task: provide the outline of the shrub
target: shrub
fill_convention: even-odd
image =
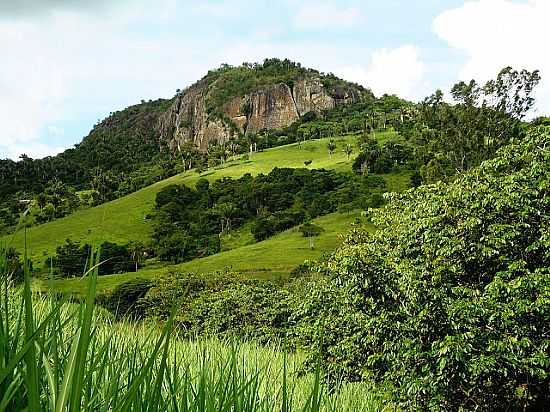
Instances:
[[[56,254],[53,260],[53,266],[59,269],[60,273],[64,276],[69,277],[83,275],[89,267],[88,260],[91,253],[91,246],[87,244],[82,245],[78,242],[67,238],[64,244],[56,248]],[[48,266],[51,264],[48,258]]]
[[[303,295],[307,294],[309,289],[307,282],[300,279],[286,283],[271,281],[247,279],[232,273],[213,273],[200,275],[192,274],[174,274],[158,281],[135,306],[152,318],[167,319],[174,304],[178,307],[177,323],[182,334],[191,337],[198,335],[228,337],[248,339],[252,338],[264,343],[289,337],[289,346],[294,341],[293,334],[289,321]]]
[[[143,298],[152,286],[151,280],[138,278],[121,284],[117,286],[111,294],[106,297],[101,298],[98,303],[100,304],[119,317],[128,317],[134,319],[142,319],[144,316],[144,312],[142,307],[136,304],[139,299]]]
[[[523,143],[502,149],[498,156],[451,183],[424,186],[393,197],[386,207],[373,212],[372,221],[380,228],[372,236],[356,232],[350,235],[342,248],[322,267],[333,279],[326,284],[319,284],[304,301],[299,320],[303,337],[312,336],[315,325],[325,324],[323,356],[328,370],[336,375],[343,373],[350,379],[372,379],[391,388],[405,409],[540,410],[550,402],[550,342],[548,338],[548,326],[550,294],[550,203],[547,198],[550,188],[550,129],[537,129]]]

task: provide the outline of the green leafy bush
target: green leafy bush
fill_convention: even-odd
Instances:
[[[317,325],[325,325],[323,357],[327,368],[335,375],[343,373],[350,379],[371,379],[392,388],[405,409],[541,410],[550,403],[550,344],[549,335],[550,303],[550,217],[550,130],[541,128],[531,131],[523,142],[503,148],[495,159],[488,161],[452,182],[425,186],[392,197],[387,206],[372,213],[372,220],[380,229],[371,235],[356,231],[350,234],[345,244],[322,268],[331,276],[331,282],[317,284],[297,314],[304,341],[313,335]]]
[[[286,283],[271,281],[247,279],[232,273],[214,273],[201,275],[191,274],[174,274],[158,281],[136,305],[137,311],[142,311],[149,317],[164,319],[168,317],[172,307],[176,305],[178,312],[176,320],[180,333],[192,337],[199,335],[208,336],[251,338],[264,343],[271,341],[284,339],[288,334],[292,335],[289,320],[303,294],[307,293],[306,281],[300,279]]]
[[[119,317],[128,317],[134,319],[140,319],[144,317],[144,313],[142,309],[139,305],[136,305],[139,299],[143,298],[152,286],[151,280],[137,278],[119,285],[115,289],[109,296],[99,298],[98,303]]]

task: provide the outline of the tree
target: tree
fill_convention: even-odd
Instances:
[[[15,248],[11,247],[6,247],[0,244],[0,276],[6,276],[14,282],[19,283],[23,280],[24,276],[23,263],[21,262],[20,255]]]
[[[439,152],[448,159],[455,171],[462,172],[480,164],[484,160],[491,158],[499,148],[523,136],[521,121],[532,107],[534,103],[533,92],[540,79],[538,71],[531,72],[524,70],[519,72],[508,67],[500,71],[495,80],[490,80],[483,87],[473,80],[467,83],[462,81],[453,86],[451,93],[456,104],[452,105],[444,102],[442,92],[438,90],[421,104],[421,122],[429,129],[434,131],[435,144]]]
[[[60,270],[60,271],[64,276],[71,277],[82,275],[86,273],[85,271],[90,269],[88,260],[91,254],[91,246],[87,244],[82,245],[78,242],[67,238],[64,244],[56,248],[56,254],[53,260],[53,265]]]
[[[347,157],[348,162],[350,158],[350,157],[353,152],[353,145],[348,143],[349,144],[346,144],[343,150]]]
[[[332,139],[331,138],[327,144],[327,148],[329,153],[329,156],[332,160],[332,155],[335,150],[337,146],[334,140]]]
[[[193,167],[193,163],[194,159],[198,156],[198,151],[196,145],[191,141],[187,141],[181,145],[178,141],[178,150],[181,156],[183,165],[185,170],[189,170]]]
[[[145,257],[146,249],[144,243],[140,241],[132,241],[127,245],[127,249],[133,262],[135,266],[135,272],[137,272],[141,263]]]
[[[310,249],[314,249],[315,245],[314,244],[314,238],[320,235],[324,230],[323,228],[310,222],[306,222],[299,227],[299,231],[302,233],[303,237],[305,237],[309,239],[309,245]]]
[[[47,196],[42,192],[36,196],[36,202],[40,209],[43,209],[46,205],[48,201]]]
[[[254,153],[257,149],[258,136],[256,134],[252,133],[248,133],[247,135],[246,133],[246,140],[249,146],[249,156],[252,157],[253,151]]]
[[[354,161],[352,165],[352,170],[358,174],[365,175],[370,171],[374,171],[373,168],[375,164],[381,156],[382,153],[377,141],[373,139],[367,137],[362,139],[360,143],[361,151]]]
[[[215,205],[215,211],[222,217],[221,234],[228,232],[231,230],[232,219],[236,211],[235,205],[230,202],[225,202]]]
[[[127,272],[133,269],[133,263],[128,249],[126,245],[120,245],[110,242],[103,242],[100,247],[101,264],[100,264],[98,272],[99,275],[104,275]]]
[[[101,170],[97,169],[94,171],[94,175],[91,182],[92,188],[97,194],[96,203],[102,203],[106,202],[115,198],[115,193],[119,185],[120,181],[119,177],[113,172],[104,172]]]

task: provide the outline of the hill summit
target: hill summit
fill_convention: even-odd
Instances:
[[[211,141],[224,142],[238,136],[257,134],[263,130],[280,129],[288,126],[309,113],[319,113],[337,106],[359,102],[373,93],[361,86],[344,81],[331,74],[324,74],[312,69],[303,68],[299,63],[277,59],[267,59],[261,64],[246,63],[237,67],[223,65],[218,69],[210,71],[204,78],[177,94],[170,108],[159,120],[159,129],[162,141],[174,150],[185,141],[192,141],[200,150],[205,150]]]

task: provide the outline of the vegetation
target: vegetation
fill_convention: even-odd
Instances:
[[[253,159],[238,159],[200,173],[195,170],[186,172],[161,181],[131,194],[95,207],[77,211],[66,217],[41,225],[28,228],[29,247],[29,255],[35,263],[43,262],[46,256],[53,255],[57,246],[61,245],[68,237],[83,243],[96,244],[107,241],[119,244],[125,244],[133,240],[149,241],[152,234],[152,223],[149,217],[154,205],[156,193],[163,188],[172,184],[184,184],[192,188],[202,176],[210,182],[226,177],[239,178],[249,172],[252,176],[269,173],[274,167],[287,168],[296,168],[303,167],[304,158],[312,161],[310,168],[325,168],[343,172],[350,170],[350,164],[347,160],[345,154],[338,149],[330,160],[326,153],[326,139],[308,141],[305,145],[293,144],[256,153]],[[387,191],[403,190],[409,186],[407,173],[383,176]],[[24,238],[21,232],[14,234],[12,245],[20,251],[24,249]],[[356,144],[356,136],[348,136],[338,139],[339,147],[347,143]],[[395,132],[389,131],[385,133],[377,133],[377,137],[383,140],[395,136]],[[1,238],[6,242],[11,241],[12,235]]]
[[[521,122],[533,105],[534,101],[532,94],[540,79],[538,71],[531,72],[524,70],[518,72],[509,67],[502,70],[496,78],[481,86],[473,80],[468,83],[458,82],[452,89],[452,95],[456,103],[452,105],[443,101],[443,93],[438,90],[421,103],[415,116],[400,125],[399,129],[402,134],[420,146],[415,155],[421,162],[421,172],[424,181],[431,183],[477,166],[484,160],[491,158],[499,148],[524,136],[524,129]]]
[[[406,409],[540,409],[550,401],[548,323],[550,296],[548,225],[550,177],[549,160],[550,129],[533,129],[522,143],[503,148],[494,160],[488,161],[452,182],[426,186],[392,197],[387,207],[372,212],[371,220],[379,229],[374,233],[351,232],[342,248],[321,267],[331,280],[312,294],[304,309],[311,326],[326,324],[324,353],[327,368],[338,375],[345,373],[351,379],[371,379],[394,388],[393,393]]]
[[[377,99],[363,89],[359,103],[320,113],[310,113],[283,130],[266,131],[211,145],[205,154],[190,145],[179,145],[183,172],[120,199],[121,185],[116,183],[116,167],[90,175],[91,192],[81,192],[61,179],[52,181],[27,202],[17,203],[12,213],[31,207],[20,223],[49,222],[14,235],[16,250],[6,237],[0,249],[0,409],[117,410],[357,410],[390,408],[408,410],[541,410],[550,403],[550,224],[550,151],[550,128],[545,117],[524,123],[539,73],[505,69],[485,85],[460,82],[452,89],[454,104],[445,103],[439,91],[418,105],[387,95]],[[296,78],[314,73],[293,62],[273,59],[261,65],[225,66],[206,75],[208,116],[221,116],[221,108],[233,97],[277,81],[292,87]],[[317,74],[335,96],[348,86],[332,75]],[[46,296],[32,297],[31,274],[42,277],[33,285]],[[47,263],[33,272],[28,256]],[[169,173],[176,172],[174,160],[166,160]],[[61,293],[67,293],[78,303],[69,304]],[[109,231],[97,233],[98,221]]]
[[[392,196],[386,207],[371,211],[371,218],[379,230],[370,233],[357,225],[347,236],[344,246],[318,264],[306,266],[287,281],[252,280],[229,274],[210,274],[205,276],[175,274],[161,280],[135,303],[144,316],[167,319],[175,302],[179,302],[176,323],[184,334],[252,338],[260,342],[287,341],[287,346],[305,349],[310,355],[310,365],[316,365],[318,352],[323,358],[322,366],[329,378],[369,382],[390,391],[393,400],[405,409],[484,410],[521,409],[540,409],[550,401],[549,371],[548,310],[550,299],[550,289],[547,216],[550,211],[546,195],[550,187],[549,157],[550,129],[533,129],[523,142],[503,148],[496,157],[451,182],[425,186]],[[322,330],[322,346],[318,347]]]
[[[359,179],[327,170],[289,169],[274,168],[268,175],[261,174],[255,177],[247,174],[237,180],[226,178],[215,181],[211,186],[207,180],[201,178],[196,184],[196,191],[184,185],[174,185],[168,186],[157,193],[153,240],[158,257],[176,263],[217,253],[221,250],[220,237],[224,234],[249,222],[253,222],[251,231],[256,241],[262,241],[275,234],[302,223],[304,219],[321,216],[336,211],[339,206],[350,210],[371,207],[372,192],[377,193],[386,185],[382,179]]]
[[[301,355],[286,355],[274,347],[262,347],[252,344],[241,344],[217,340],[185,341],[174,338],[171,319],[161,330],[155,325],[143,324],[137,325],[126,322],[113,323],[113,319],[94,305],[94,294],[97,271],[89,273],[88,294],[84,303],[77,305],[31,296],[28,270],[23,288],[13,290],[6,277],[5,257],[0,257],[1,280],[0,308],[0,404],[4,410],[49,410],[53,411],[144,410],[249,411],[253,410],[268,411],[282,410],[323,411],[382,410],[387,401],[384,396],[373,392],[365,385],[341,384],[336,391],[331,391],[322,383],[319,372],[305,375],[299,373]]]
[[[174,173],[169,153],[161,151],[159,139],[154,127],[159,115],[170,105],[170,101],[160,99],[156,101],[144,102],[115,113],[96,125],[90,133],[82,142],[58,155],[41,159],[32,159],[22,153],[18,162],[6,159],[0,161],[0,231],[14,227],[18,220],[20,212],[26,209],[30,204],[34,206],[32,220],[36,223],[42,223],[65,216],[77,209],[99,204],[124,195],[149,185]],[[84,197],[78,196],[77,191],[86,190]]]
[[[340,234],[361,218],[359,211],[342,213],[334,213],[314,219],[313,223],[321,226],[324,230],[315,240],[315,249],[309,249],[308,244],[297,227],[292,228],[261,242],[256,243],[246,226],[236,232],[222,237],[222,244],[228,244],[228,250],[209,256],[174,265],[152,262],[135,272],[102,276],[98,278],[97,292],[100,297],[108,296],[120,286],[135,279],[142,279],[153,282],[161,278],[166,278],[178,273],[191,273],[204,274],[232,272],[243,274],[248,278],[273,280],[289,278],[294,271],[306,260],[313,261],[337,248],[340,244]],[[52,288],[60,293],[80,298],[86,295],[87,283],[85,279],[75,278],[57,278],[52,280],[47,277],[35,280],[34,287],[38,290],[45,292]]]
[[[313,75],[319,76],[323,84],[331,94],[337,94],[340,89],[350,89],[350,83],[344,81],[331,74],[320,73],[315,70],[302,67],[300,63],[293,62],[288,59],[281,60],[276,58],[265,59],[263,63],[244,63],[240,66],[235,67],[224,63],[217,69],[209,71],[203,80],[209,84],[209,88],[206,103],[207,112],[220,114],[222,106],[233,97],[240,97],[266,86],[283,83],[292,88],[297,79]],[[353,87],[370,96],[373,94],[355,83]],[[242,112],[247,113],[246,106]]]

